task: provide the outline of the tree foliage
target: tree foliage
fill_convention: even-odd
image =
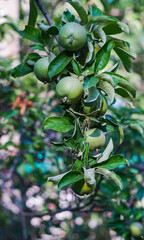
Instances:
[[[140,100],[135,103],[136,90],[126,73],[131,71],[132,61],[137,57],[126,37],[129,32],[129,26],[116,17],[110,15],[107,8],[104,14],[95,4],[84,7],[77,1],[67,0],[67,4],[75,9],[76,15],[68,9],[61,13],[61,20],[51,19],[40,1],[31,1],[28,22],[23,30],[19,30],[18,26],[11,22],[7,24],[19,34],[20,38],[28,43],[30,49],[22,59],[21,63],[12,69],[11,62],[3,63],[1,74],[2,81],[6,80],[6,85],[2,84],[2,108],[1,117],[2,135],[7,135],[8,140],[1,145],[1,150],[8,154],[1,166],[3,180],[2,184],[9,192],[9,199],[15,206],[11,212],[8,205],[5,206],[11,219],[12,211],[22,218],[22,226],[15,235],[15,228],[12,232],[10,239],[19,239],[22,234],[24,240],[42,235],[39,230],[31,233],[32,226],[44,226],[43,234],[53,235],[52,225],[61,230],[59,240],[64,233],[65,239],[86,239],[96,233],[94,228],[90,226],[90,221],[97,222],[100,229],[95,236],[99,239],[110,239],[108,228],[113,230],[124,239],[143,239],[143,232],[138,236],[133,236],[130,225],[136,222],[143,223],[144,214],[138,204],[143,199],[143,178],[141,173],[144,169],[142,165],[143,159],[140,155],[143,151],[143,140],[144,122]],[[59,33],[64,25],[74,21],[84,28],[87,33],[87,40],[84,46],[76,51],[68,51],[59,44]],[[72,102],[67,104],[56,93],[56,88],[62,79],[69,76],[78,80],[82,87],[82,94]],[[50,81],[42,83],[34,76],[34,67],[37,61],[45,56],[49,56],[52,52],[56,56],[48,63],[47,70]],[[92,142],[101,141],[99,133],[103,133],[106,139],[105,144],[92,148],[86,134],[90,129],[99,130],[98,134],[90,135]],[[0,230],[6,240],[8,235],[5,230],[8,225],[11,229],[11,221],[7,222],[4,209],[1,216],[4,231]],[[75,233],[71,236],[71,226],[67,235],[61,223],[66,220],[66,226],[72,223],[73,218]],[[65,193],[70,196],[71,200],[67,197],[67,205],[62,203]],[[62,216],[62,220],[59,213],[73,213],[73,217]],[[89,216],[89,226],[86,226],[82,219],[84,218],[88,221]],[[78,223],[77,211],[79,211],[81,224]],[[125,103],[125,107],[116,107],[120,103]],[[42,202],[40,207],[36,204],[36,199]],[[98,214],[101,218],[101,222],[96,221]],[[17,141],[12,140],[15,136],[19,136]],[[17,189],[19,196],[13,191]],[[38,22],[39,14],[42,20]],[[18,217],[15,221],[19,225]],[[109,227],[104,227],[106,222]],[[130,164],[134,159],[135,163]],[[92,233],[87,229],[91,228]]]

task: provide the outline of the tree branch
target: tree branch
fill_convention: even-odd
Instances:
[[[130,198],[128,203],[127,204],[128,208],[131,208],[136,197],[136,194],[133,194]]]
[[[36,216],[38,217],[42,217],[47,215],[52,216],[57,215],[55,214],[60,213],[66,211],[76,212],[76,211],[84,212],[88,210],[85,210],[84,209],[93,203],[95,196],[96,196],[100,186],[101,180],[102,182],[103,177],[101,176],[96,186],[95,192],[94,193],[90,199],[87,203],[81,206],[79,206],[72,208],[66,208],[51,212],[39,213],[27,212],[23,212],[24,216],[27,217],[32,217]],[[103,212],[108,210],[104,209],[106,210],[103,209],[100,209],[99,205],[98,208],[99,209],[98,212]],[[97,207],[96,205],[95,207]]]
[[[45,8],[42,4],[40,0],[35,0],[36,3],[39,8],[45,17],[50,26],[53,26],[54,25],[50,17]],[[56,41],[59,43],[59,40],[57,36],[55,36]]]
[[[129,165],[133,168],[135,168],[141,171],[144,171],[144,166],[143,165],[135,164],[131,164]]]

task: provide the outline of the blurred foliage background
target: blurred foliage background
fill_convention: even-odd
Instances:
[[[118,119],[125,121],[127,118],[127,128],[124,129],[125,138],[123,142],[115,152],[121,153],[129,160],[130,166],[123,166],[118,168],[117,172],[123,180],[124,184],[124,188],[121,192],[114,183],[106,179],[103,179],[95,201],[84,211],[70,211],[70,209],[79,205],[81,201],[88,202],[88,199],[80,199],[72,193],[71,189],[63,190],[59,193],[57,187],[52,183],[47,181],[48,176],[59,174],[66,170],[70,156],[69,149],[65,153],[55,150],[50,141],[55,141],[60,139],[60,135],[51,130],[42,131],[42,123],[47,116],[53,116],[61,114],[61,109],[58,103],[53,86],[44,85],[37,81],[33,73],[21,78],[13,79],[10,74],[13,67],[22,60],[24,56],[30,52],[29,41],[20,39],[15,32],[16,28],[23,29],[28,19],[29,7],[28,1],[22,0],[17,1],[19,19],[15,19],[1,10],[0,21],[0,40],[3,47],[11,45],[11,41],[15,41],[16,52],[7,56],[0,55],[0,185],[1,189],[0,194],[0,240],[17,240],[21,239],[26,240],[30,239],[35,240],[58,240],[62,239],[69,240],[85,239],[98,240],[123,240],[144,239],[144,237],[132,237],[130,230],[130,224],[136,221],[144,225],[144,143],[142,127],[135,123],[135,118],[144,123],[144,28],[144,0],[114,0],[82,1],[83,5],[87,8],[87,4],[91,4],[95,3],[106,15],[110,15],[118,18],[129,25],[130,29],[129,36],[123,34],[124,39],[129,41],[137,54],[137,57],[133,64],[131,73],[127,74],[123,67],[119,70],[133,83],[137,90],[137,96],[134,109],[130,109],[126,103],[120,99],[109,111]],[[67,8],[73,11],[69,5],[62,0],[52,1],[42,1],[53,20],[60,27],[62,11]],[[39,20],[44,19],[39,11]]]

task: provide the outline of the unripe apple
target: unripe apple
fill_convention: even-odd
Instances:
[[[70,76],[66,76],[68,77],[65,77],[59,81],[56,87],[56,92],[59,98],[63,103],[67,104],[71,104],[75,103],[82,97],[83,91],[83,86],[79,79]]]
[[[50,63],[55,57],[56,56],[52,53],[49,53],[47,57],[43,57],[38,60],[35,64],[34,69],[34,73],[35,75],[40,81],[45,83],[46,82],[50,82],[50,80],[48,74],[48,67]]]
[[[142,234],[144,230],[143,225],[139,222],[135,222],[130,225],[130,230],[132,235],[137,237],[142,236]]]
[[[84,134],[86,137],[86,142],[90,143],[89,144],[89,149],[91,150],[95,150],[95,149],[103,147],[105,143],[105,137],[104,133],[99,129],[93,128],[91,129],[87,131],[86,130]]]
[[[80,196],[89,195],[93,192],[95,188],[95,184],[93,184],[91,185],[87,183],[85,179],[81,179],[83,180],[79,180],[78,182],[72,184],[72,189],[74,192],[75,193]]]

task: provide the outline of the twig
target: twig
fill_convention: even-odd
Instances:
[[[135,164],[131,164],[129,165],[133,168],[135,168],[141,171],[144,171],[144,166],[143,165]]]
[[[89,206],[93,201],[94,199],[97,194],[100,187],[101,182],[103,178],[103,176],[100,176],[100,178],[96,186],[95,191],[91,198],[89,202]]]
[[[47,12],[45,8],[42,4],[40,0],[35,0],[37,4],[37,5],[45,17],[50,26],[53,26],[53,23]]]
[[[36,3],[39,8],[45,17],[50,26],[53,26],[54,25],[50,17],[45,8],[42,4],[40,0],[35,0]],[[56,41],[59,43],[59,40],[57,36],[55,36]]]
[[[136,194],[133,194],[130,198],[128,203],[127,204],[128,208],[131,208],[136,197]]]
[[[26,221],[22,208],[20,214],[21,212],[21,218],[22,232],[22,236],[23,240],[27,240],[27,236],[26,225]]]
[[[89,212],[89,211],[88,209],[84,210],[83,209],[91,203],[87,204],[86,204],[82,206],[73,208],[66,208],[51,212],[49,211],[50,212],[41,213],[25,212],[23,212],[24,216],[27,217],[31,217],[29,218],[34,217],[42,217],[47,215],[52,216],[53,216],[59,213],[67,211],[73,212],[77,212],[80,211],[81,213],[85,212]],[[104,212],[108,210],[106,209],[99,209],[98,213],[99,212]],[[98,206],[94,206],[99,208],[101,207]]]
[[[12,166],[9,171],[9,173],[7,179],[10,180],[12,179],[14,172],[18,163],[19,153],[20,152],[18,152],[15,158]]]
[[[55,214],[60,213],[66,211],[76,212],[76,211],[84,212],[88,210],[84,210],[82,210],[90,205],[91,205],[94,200],[95,196],[96,196],[100,186],[100,184],[102,180],[102,176],[101,176],[98,182],[94,193],[90,199],[87,203],[81,206],[79,206],[72,208],[66,208],[51,212],[39,213],[27,212],[23,212],[24,216],[27,217],[32,217],[36,216],[38,217],[42,217],[47,215],[52,216],[57,215]],[[108,211],[105,209],[106,210],[102,209],[98,211],[101,212]]]

